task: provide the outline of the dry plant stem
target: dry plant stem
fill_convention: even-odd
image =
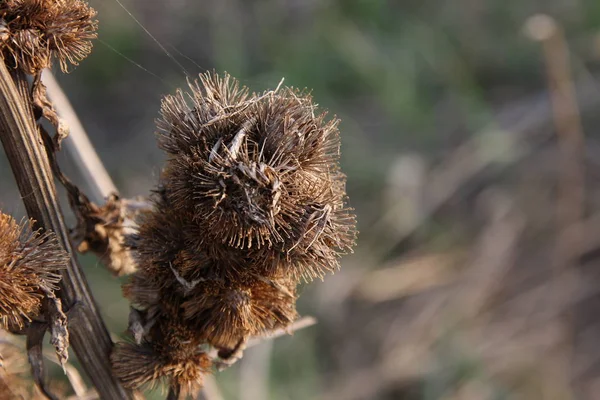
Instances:
[[[68,362],[61,366],[60,361],[58,359],[55,353],[48,351],[44,350],[43,354],[45,358],[53,363],[62,367],[72,388],[76,398],[83,398],[90,393],[85,384],[78,370],[72,365],[68,363]],[[96,395],[95,390],[91,390]]]
[[[535,39],[541,42],[547,70],[547,76],[559,151],[559,172],[557,177],[558,197],[556,207],[556,223],[559,232],[556,241],[555,270],[558,294],[569,297],[574,292],[577,279],[574,267],[580,254],[584,236],[582,221],[585,209],[585,163],[584,159],[585,141],[570,68],[569,51],[563,31],[551,17],[539,14],[528,21],[529,34]]]
[[[46,152],[40,136],[34,124],[31,108],[26,105],[4,63],[0,63],[0,137],[15,177],[29,216],[37,221],[40,227],[53,230],[64,249],[73,256],[61,282],[60,298],[68,310],[77,303],[82,305],[77,321],[71,321],[70,328],[71,344],[84,368],[102,398],[111,399],[129,399],[132,395],[122,387],[112,374],[109,357],[112,347],[112,342],[87,285],[86,281],[74,255],[57,197]],[[25,76],[21,75],[16,78],[22,85],[25,81]]]
[[[562,29],[555,20],[546,15],[536,15],[528,20],[526,24],[526,31],[532,39],[541,42],[545,62],[554,122],[559,152],[558,198],[557,207],[557,225],[561,233],[557,241],[557,269],[564,269],[575,262],[580,253],[579,247],[584,239],[581,222],[584,215],[585,205],[585,139],[582,127],[579,109],[576,98],[575,86],[571,75],[569,49]]]
[[[560,156],[559,191],[559,201],[557,205],[557,222],[564,236],[559,244],[557,251],[562,252],[562,261],[566,264],[572,264],[580,252],[578,248],[583,239],[581,223],[584,214],[585,194],[584,137],[569,64],[569,51],[562,31],[557,26],[554,33],[542,42],[548,73],[552,105]]]
[[[289,327],[285,329],[280,328],[262,337],[255,337],[250,339],[247,344],[245,348],[250,348],[261,343],[266,340],[270,340],[278,338],[295,332],[309,327],[314,325],[318,322],[314,317],[310,316],[306,316],[301,318],[295,322]]]
[[[42,73],[42,81],[46,87],[48,95],[60,117],[64,119],[69,127],[70,133],[63,143],[66,151],[76,164],[84,182],[89,186],[89,198],[97,204],[101,204],[112,194],[118,193],[117,189],[104,166],[90,141],[88,136],[70,102],[51,72],[45,69]]]
[[[541,43],[545,60],[550,96],[559,152],[559,169],[557,179],[558,197],[556,205],[556,223],[558,230],[554,261],[554,282],[555,288],[553,296],[560,304],[567,304],[577,291],[579,276],[576,268],[585,237],[583,220],[585,208],[585,140],[570,67],[570,53],[563,30],[554,19],[545,15],[537,15],[530,19],[527,26],[532,37]],[[567,312],[563,323],[564,335],[564,349],[559,351],[558,357],[570,358],[573,351],[574,334],[571,313]],[[568,376],[568,372],[558,368],[554,373],[557,377]]]

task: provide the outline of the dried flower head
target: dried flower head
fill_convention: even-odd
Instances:
[[[57,285],[60,280],[59,270],[65,268],[69,258],[68,254],[61,248],[54,234],[49,232],[42,234],[38,231],[32,231],[33,221],[18,224],[11,216],[0,213],[0,327],[11,330],[21,328],[35,316],[39,313],[44,292],[57,289]]]
[[[182,305],[185,321],[197,327],[198,332],[202,332],[206,342],[217,348],[233,349],[239,341],[247,337],[261,335],[270,331],[290,325],[297,317],[295,306],[295,283],[288,280],[270,281],[265,278],[259,279],[254,278],[241,282],[236,281],[224,283],[217,281],[205,281],[198,284]]]
[[[324,272],[335,269],[340,254],[351,250],[355,239],[355,219],[350,209],[345,206],[345,178],[338,166],[340,144],[337,119],[327,120],[325,112],[319,112],[309,95],[290,88],[284,88],[249,97],[248,91],[227,75],[223,79],[214,74],[201,75],[201,83],[190,84],[191,94],[180,92],[163,100],[161,113],[159,143],[169,156],[161,181],[172,208],[185,213],[200,225],[204,242],[258,252],[267,248],[267,255],[284,255],[289,262],[284,264],[295,269],[294,274],[309,279],[323,276]],[[293,258],[310,252],[310,259],[302,263],[303,257]]]
[[[94,19],[96,12],[83,1],[79,0],[5,0],[0,2],[0,46],[2,46],[5,62],[21,69],[27,73],[34,74],[50,66],[53,58],[58,58],[62,71],[67,72],[69,63],[75,66],[90,53],[92,48],[92,39],[96,38],[97,23]]]
[[[193,394],[201,387],[203,375],[211,370],[211,359],[203,352],[188,346],[188,353],[179,357],[172,357],[172,352],[165,352],[159,353],[149,344],[137,344],[124,342],[118,344],[112,354],[113,366],[116,375],[128,389],[140,389],[146,387],[153,387],[159,380],[166,380],[170,386],[176,386],[183,389],[185,393]]]
[[[296,317],[296,287],[301,279],[310,280],[338,268],[340,255],[351,250],[356,236],[354,215],[345,203],[345,177],[339,169],[339,136],[336,119],[327,120],[325,113],[319,113],[310,96],[294,89],[284,88],[252,95],[226,74],[224,78],[208,73],[190,86],[190,93],[164,97],[159,122],[159,146],[169,154],[154,199],[154,208],[140,217],[138,233],[128,238],[138,269],[123,289],[133,305],[129,327],[138,345],[123,345],[113,353],[114,372],[133,388],[163,376],[179,387],[186,387],[186,376],[197,382],[195,373],[179,374],[174,382],[171,370],[186,371],[198,356],[198,346],[211,346],[218,356],[215,365],[226,365],[239,356],[249,338],[290,326]],[[133,358],[137,352],[144,361],[144,371]]]

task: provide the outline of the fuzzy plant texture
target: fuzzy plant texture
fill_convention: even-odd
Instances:
[[[92,48],[92,41],[97,35],[97,23],[95,19],[96,13],[86,2],[79,0],[1,0],[0,5],[0,46],[2,50],[5,62],[9,65],[20,69],[29,74],[35,74],[46,68],[50,67],[53,59],[58,59],[62,70],[67,73],[70,64],[76,65],[90,53]]]
[[[18,223],[10,216],[0,212],[0,328],[12,331],[18,331],[39,314],[45,294],[58,289],[58,284],[61,278],[60,270],[65,269],[69,260],[69,255],[64,251],[53,233],[49,232],[41,233],[32,229],[33,221]]]
[[[154,199],[154,209],[142,216],[138,233],[129,239],[137,265],[137,271],[123,288],[134,309],[131,327],[135,342],[119,344],[112,356],[115,372],[129,388],[139,388],[163,378],[170,385],[189,391],[198,390],[204,375],[216,364],[231,357],[250,337],[264,335],[275,329],[288,327],[296,318],[296,287],[302,282],[319,278],[338,269],[340,256],[352,250],[356,237],[355,216],[346,203],[345,178],[339,167],[340,145],[337,119],[328,119],[326,113],[319,110],[309,94],[287,87],[256,94],[249,91],[230,76],[207,73],[190,85],[187,93],[180,91],[163,99],[158,134],[159,145],[168,155]]]

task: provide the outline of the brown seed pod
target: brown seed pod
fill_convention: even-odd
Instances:
[[[181,251],[185,250],[185,239],[184,232],[186,225],[186,220],[181,214],[173,213],[168,204],[157,198],[154,211],[141,216],[139,220],[140,224],[138,234],[130,235],[127,241],[129,246],[133,251],[135,262],[142,271],[141,272],[147,279],[156,283],[158,288],[169,284],[176,279],[171,269],[173,264]]]
[[[183,321],[181,309],[172,297],[164,296],[155,308],[139,314],[139,322],[142,326],[143,332],[136,338],[136,343],[120,343],[112,353],[111,358],[116,376],[129,388],[136,389],[154,385],[158,380],[166,380],[170,386],[177,387],[192,393],[201,387],[203,374],[209,373],[212,361],[201,347],[202,341],[194,329]]]
[[[114,373],[128,389],[140,389],[146,387],[153,387],[158,381],[165,379],[169,385],[182,388],[184,392],[191,394],[196,393],[202,385],[202,376],[211,370],[211,362],[208,356],[203,352],[189,348],[189,353],[179,358],[173,357],[171,353],[162,354],[153,349],[148,343],[138,345],[133,343],[122,342],[117,344],[111,356]]]
[[[296,297],[295,292],[295,283],[285,279],[274,280],[260,279],[249,279],[243,282],[236,281],[223,283],[216,281],[205,281],[198,284],[182,305],[184,318],[202,334],[206,341],[214,347],[228,349],[232,348],[242,340],[246,340],[251,336],[257,336],[278,328],[286,327],[294,321],[297,317],[295,306]]]
[[[295,291],[296,281],[287,277],[271,278],[256,276],[233,275],[229,278],[219,276],[219,267],[210,268],[210,265],[218,265],[216,261],[209,261],[206,256],[194,257],[195,253],[191,251],[181,250],[167,268],[160,269],[160,265],[154,262],[151,268],[138,271],[124,287],[124,294],[136,309],[145,313],[147,320],[144,324],[151,325],[158,321],[172,319],[173,314],[181,310],[184,323],[192,328],[195,338],[219,348],[230,348],[243,339],[288,326],[297,318],[295,307],[296,296]]]
[[[63,72],[68,72],[69,64],[76,65],[90,53],[92,48],[91,40],[97,37],[97,23],[94,19],[97,13],[83,1],[79,0],[5,0],[0,3],[0,43],[6,63],[18,68],[29,74],[34,74],[50,66],[53,58],[58,59]]]
[[[190,369],[190,363],[198,362],[198,345],[210,345],[218,350],[218,358],[227,365],[240,355],[247,340],[290,325],[296,318],[296,286],[301,279],[310,280],[338,269],[340,256],[352,248],[356,235],[354,214],[346,205],[345,177],[339,170],[339,137],[336,120],[327,120],[325,113],[319,113],[310,96],[289,87],[251,95],[227,74],[224,78],[208,73],[190,86],[190,92],[168,96],[163,100],[159,128],[159,146],[169,154],[154,199],[154,209],[140,216],[138,233],[127,239],[139,268],[123,289],[134,307],[130,319],[130,330],[140,347],[125,346],[114,354],[116,374],[134,387],[164,376],[179,387],[188,381],[182,377],[176,383],[168,371]],[[138,351],[146,368],[133,359]],[[194,372],[180,375],[196,377]]]
[[[295,249],[305,254],[313,246],[318,248],[311,263],[291,263],[303,269],[294,273],[309,279],[322,274],[336,264],[339,254],[350,251],[356,236],[354,215],[345,205],[345,177],[339,170],[339,136],[336,119],[326,120],[326,113],[319,113],[310,96],[294,89],[286,88],[251,96],[230,77],[221,78],[214,74],[203,74],[199,83],[190,84],[191,93],[186,96],[180,92],[163,100],[159,130],[159,144],[169,155],[161,180],[165,194],[174,209],[189,216],[199,224],[207,245],[215,244],[252,251],[267,248],[278,256],[285,254],[288,259],[292,258]]]
[[[161,302],[161,288],[158,283],[148,278],[147,274],[137,273],[132,275],[128,283],[123,285],[123,294],[137,310],[146,311],[153,307],[158,307]]]
[[[69,258],[68,254],[61,248],[54,234],[49,232],[43,234],[38,231],[32,231],[33,220],[19,224],[10,216],[0,213],[0,327],[11,330],[22,328],[26,322],[39,313],[44,292],[58,289],[57,285],[61,278],[58,270],[66,268]]]
[[[154,211],[141,216],[139,221],[140,225],[138,233],[129,237],[128,241],[135,259],[135,263],[142,270],[147,279],[154,281],[158,287],[169,286],[173,284],[188,286],[194,281],[206,279],[237,279],[242,275],[251,271],[254,260],[246,251],[221,244],[207,243],[210,239],[204,234],[201,226],[194,220],[192,215],[173,209],[172,205],[162,197],[156,197]]]

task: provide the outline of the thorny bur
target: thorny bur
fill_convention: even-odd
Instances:
[[[47,293],[57,289],[61,277],[60,270],[66,268],[69,258],[68,254],[61,248],[54,234],[48,232],[43,234],[32,230],[33,222],[29,221],[19,224],[10,216],[0,213],[0,328],[12,331],[17,331],[21,329],[34,317],[40,313],[42,306],[42,301]]]
[[[179,92],[163,99],[159,123],[158,144],[168,155],[154,199],[154,210],[141,216],[139,232],[130,239],[138,269],[123,289],[133,306],[130,328],[137,343],[119,344],[112,355],[115,372],[128,387],[136,388],[164,377],[172,387],[192,391],[200,387],[202,375],[210,369],[211,363],[226,360],[241,350],[249,337],[263,335],[275,329],[288,327],[296,318],[296,286],[303,280],[311,280],[339,269],[339,257],[352,249],[356,236],[354,215],[345,202],[345,177],[338,166],[340,145],[336,119],[327,119],[325,113],[319,111],[309,95],[291,88],[280,88],[260,94],[251,94],[228,75],[221,77],[211,73],[201,75],[200,82],[190,83],[190,93]],[[219,360],[211,359],[206,345],[218,350]]]
[[[32,379],[24,342],[18,340],[16,336],[0,331],[0,400],[15,400],[19,399],[36,400],[46,400],[49,398],[41,392],[38,387],[32,384]],[[66,392],[62,382],[54,382],[50,385],[53,393],[61,394],[61,398],[66,398]]]
[[[0,4],[0,47],[7,65],[19,68],[29,74],[35,74],[50,66],[53,58],[58,59],[62,70],[67,72],[69,64],[76,65],[90,53],[92,48],[91,40],[96,37],[97,23],[94,19],[96,12],[83,1],[79,0],[2,0]]]

